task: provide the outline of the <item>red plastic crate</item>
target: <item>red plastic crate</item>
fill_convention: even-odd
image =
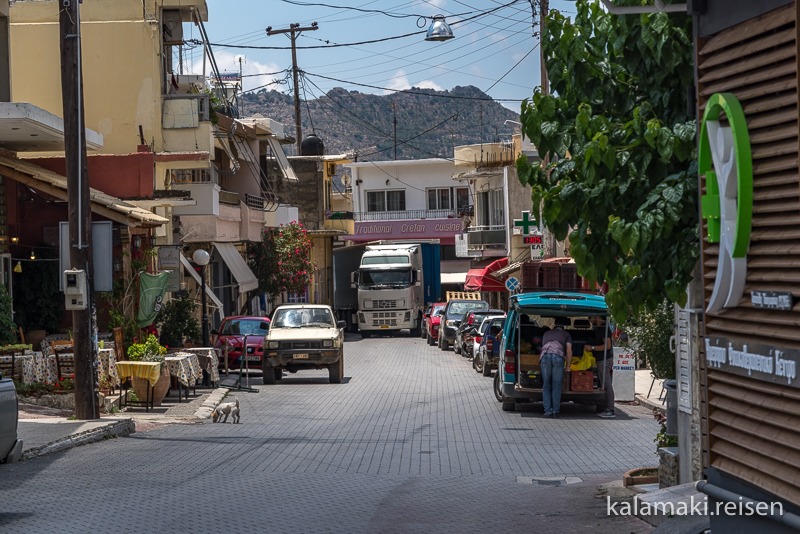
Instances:
[[[541,287],[545,289],[560,289],[561,275],[560,263],[541,263],[542,283]]]
[[[570,371],[570,390],[579,392],[582,391],[593,391],[594,377],[593,371],[589,370],[585,371]]]
[[[524,262],[522,270],[522,286],[524,290],[537,289],[541,287],[541,263],[537,261],[533,262]]]
[[[574,290],[578,288],[577,278],[577,271],[576,264],[572,263],[564,263],[560,265],[560,288],[566,290]]]

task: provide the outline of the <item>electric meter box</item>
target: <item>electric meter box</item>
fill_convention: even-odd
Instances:
[[[70,269],[63,271],[63,285],[65,297],[65,308],[68,310],[83,310],[87,309],[88,301],[88,295],[86,278],[86,274],[85,270]]]

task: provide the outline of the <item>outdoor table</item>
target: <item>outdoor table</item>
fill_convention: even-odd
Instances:
[[[153,395],[154,386],[158,381],[161,374],[161,362],[123,361],[116,363],[117,374],[120,380],[124,381],[130,378],[141,378],[146,379],[149,383],[147,390],[147,398],[144,403],[147,411],[154,406],[154,393]],[[126,399],[128,395],[123,395],[122,398]]]
[[[120,378],[118,374],[117,364],[115,350],[111,348],[98,349],[97,379],[98,383],[107,383],[112,390],[120,385]],[[55,354],[50,354],[41,357],[44,361],[40,369],[43,368],[42,381],[48,383],[57,383],[58,371]],[[69,362],[74,362],[74,353],[63,353],[58,356],[64,361]]]
[[[22,351],[14,356],[15,365],[13,378],[20,381],[24,384],[32,384],[37,382],[40,374],[37,370],[36,353],[27,350],[23,353]],[[10,355],[0,355],[0,362],[11,362],[12,356]]]
[[[195,347],[191,348],[184,348],[179,352],[188,352],[196,355],[201,368],[203,370],[207,372],[211,385],[215,386],[220,380],[218,368],[219,364],[219,357],[216,349],[212,347]]]
[[[176,352],[164,358],[165,363],[171,375],[177,379],[178,385],[178,398],[180,403],[181,391],[181,385],[185,388],[187,401],[188,399],[188,391],[190,387],[194,388],[196,384],[197,380],[202,380],[202,369],[200,365],[196,354],[188,352]]]

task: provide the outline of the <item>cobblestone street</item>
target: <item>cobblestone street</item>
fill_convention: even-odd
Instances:
[[[468,359],[427,345],[424,340],[407,336],[395,338],[348,338],[345,350],[345,384],[328,384],[327,371],[288,373],[276,386],[264,386],[256,372],[250,382],[259,392],[231,391],[226,400],[240,399],[242,424],[173,424],[0,468],[0,530],[7,532],[74,532],[107,527],[120,532],[245,532],[647,532],[651,527],[636,519],[607,517],[605,500],[596,497],[598,487],[632,468],[657,464],[653,440],[658,429],[650,410],[636,405],[617,405],[617,419],[599,419],[589,407],[567,406],[558,420],[544,419],[538,403],[511,413],[502,412],[492,393],[491,380],[474,372]]]

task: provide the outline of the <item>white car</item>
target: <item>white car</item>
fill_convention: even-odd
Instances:
[[[273,384],[283,376],[283,369],[292,373],[306,369],[328,369],[330,383],[342,383],[344,376],[344,361],[343,354],[345,321],[336,321],[332,308],[328,305],[310,304],[284,304],[275,309],[268,332],[264,338],[263,362],[262,367],[264,384]]]

